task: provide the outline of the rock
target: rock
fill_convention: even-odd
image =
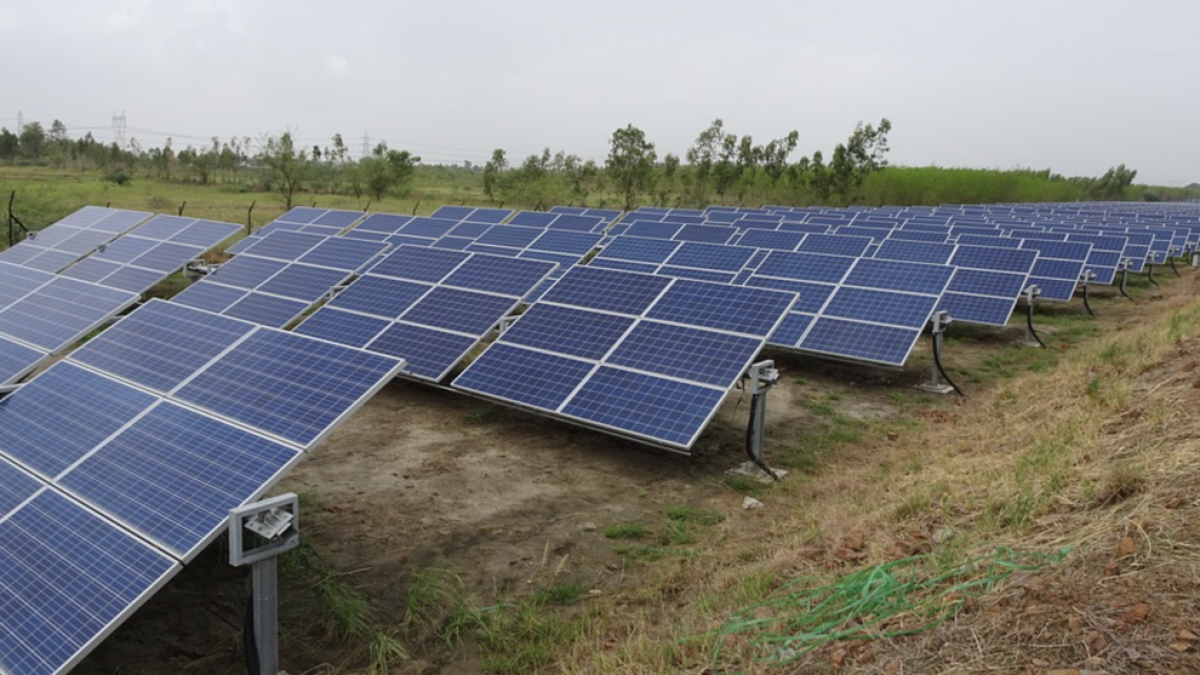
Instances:
[[[946,526],[935,531],[932,536],[932,541],[936,544],[940,544],[948,542],[953,539],[957,532],[952,528]]]
[[[1108,644],[1107,638],[1101,633],[1097,631],[1092,631],[1085,637],[1085,644],[1090,654],[1098,654],[1104,650]]]
[[[1174,651],[1179,653],[1188,652],[1191,648],[1191,642],[1186,642],[1181,641],[1177,642],[1170,643],[1170,648]]]
[[[1193,360],[1184,365],[1181,369],[1182,372],[1190,372],[1197,367],[1197,362]]]
[[[833,667],[839,669],[843,666],[847,653],[845,649],[836,649],[831,656],[831,663]]]
[[[589,521],[584,523],[580,525],[580,530],[584,532],[592,532],[597,530],[598,528],[597,524]]]
[[[1186,629],[1181,629],[1176,636],[1176,641],[1185,641],[1189,642],[1200,641],[1200,637],[1191,631]]]
[[[742,507],[744,510],[759,509],[763,508],[764,504],[760,501],[750,496],[744,496]]]
[[[899,438],[899,433],[895,431],[888,431],[886,435],[888,441],[893,442],[897,441]]]
[[[1143,601],[1136,604],[1121,617],[1126,623],[1133,624],[1143,623],[1147,619],[1149,612],[1149,605]]]
[[[1079,630],[1083,628],[1084,623],[1081,617],[1077,615],[1072,614],[1068,619],[1068,627],[1072,630]]]
[[[901,662],[898,660],[891,660],[884,666],[883,671],[885,675],[895,675],[900,672]]]
[[[1118,558],[1124,558],[1132,555],[1136,553],[1136,546],[1132,538],[1127,536],[1121,539],[1117,547],[1116,554]]]

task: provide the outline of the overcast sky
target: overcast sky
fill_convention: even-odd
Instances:
[[[0,125],[15,130],[19,111],[27,122],[62,120],[74,137],[90,131],[103,142],[113,140],[112,114],[125,111],[129,136],[155,146],[171,135],[177,148],[213,137],[254,136],[291,130],[307,144],[327,145],[337,131],[357,155],[365,136],[434,161],[483,161],[500,146],[516,161],[545,147],[603,160],[613,130],[630,123],[642,128],[661,154],[682,154],[713,119],[722,118],[730,132],[763,142],[799,130],[798,154],[830,149],[849,135],[858,121],[892,120],[892,164],[1051,169],[1070,175],[1096,175],[1121,162],[1139,170],[1138,182],[1174,185],[1200,181],[1200,136],[1193,130],[1200,106],[1200,3],[1192,1],[958,0],[650,0],[560,1],[204,0],[0,0]]]

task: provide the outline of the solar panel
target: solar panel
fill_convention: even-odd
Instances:
[[[666,265],[731,272],[736,272],[746,267],[757,250],[748,247],[732,246],[692,242],[686,242],[666,261]]]
[[[436,238],[444,235],[458,224],[458,221],[445,219],[436,218],[416,217],[399,229],[398,233],[407,235]]]
[[[792,251],[801,243],[804,237],[803,233],[768,230],[749,230],[735,242],[740,246],[755,247],[759,248]]]
[[[428,285],[414,282],[367,275],[360,278],[334,297],[327,306],[361,312],[391,319],[397,318],[414,304],[432,288]]]
[[[247,289],[252,289],[260,285],[286,267],[289,263],[282,261],[240,256],[221,265],[206,278],[224,285]]]
[[[338,238],[323,241],[300,258],[297,262],[352,272],[357,272],[382,253],[389,247],[384,243]]]
[[[672,281],[667,278],[586,267],[580,267],[573,270],[550,289],[543,297],[544,301],[637,315],[644,313]]]
[[[93,367],[148,389],[165,393],[172,390],[218,355],[254,329],[250,324],[161,300],[155,299],[130,314],[71,354],[71,360]]]
[[[376,213],[369,215],[351,231],[343,236],[349,236],[356,232],[365,232],[363,231],[394,233],[413,220],[413,216],[406,216],[391,214]]]
[[[308,448],[317,443],[342,419],[350,414],[385,383],[399,372],[403,363],[395,359],[279,331],[258,330],[229,350],[186,383],[175,393],[175,397]]]
[[[438,249],[427,249],[420,247],[402,246],[389,254],[369,270],[371,274],[432,283],[439,281],[456,268],[469,257],[470,253]]]
[[[840,283],[857,259],[851,257],[798,252],[772,251],[757,269],[755,275],[799,280],[832,283]]]
[[[222,312],[247,295],[248,291],[238,288],[226,286],[212,281],[208,281],[200,283],[196,283],[172,297],[171,302],[177,304],[218,313]]]
[[[460,288],[517,296],[521,296],[539,283],[547,275],[547,267],[542,261],[528,260],[516,258],[500,258],[489,256],[473,256],[443,280],[443,284]]]
[[[0,521],[0,607],[6,608],[0,623],[0,670],[17,675],[49,675],[69,671],[95,643],[102,639],[180,569],[179,564],[78,503],[52,491],[44,490]]]
[[[232,508],[258,498],[302,456],[296,450],[204,415],[164,401],[70,468],[56,483],[137,531],[143,533],[186,562],[217,534]]]
[[[53,353],[62,350],[138,300],[139,295],[68,278],[58,278],[47,283],[0,311],[0,332]]]
[[[323,339],[355,347],[365,347],[391,324],[389,320],[342,310],[327,306],[320,308],[296,328],[293,332]]]
[[[0,385],[10,384],[19,380],[33,370],[50,356],[47,352],[30,347],[4,337],[0,337]]]
[[[285,268],[257,287],[256,291],[304,301],[308,304],[312,304],[329,293],[331,289],[347,280],[351,275],[349,271],[296,263]]]
[[[829,317],[817,317],[801,343],[805,351],[853,359],[866,362],[887,365],[902,365],[921,334],[921,329],[911,329],[845,320]]]
[[[271,233],[259,239],[252,245],[240,251],[239,255],[248,255],[290,262],[298,259],[327,238],[320,235],[281,231]]]
[[[724,388],[739,377],[748,361],[752,359],[762,345],[762,339],[643,320],[636,325],[605,360],[609,364],[629,367],[636,370],[660,374]],[[772,324],[772,329],[778,320],[778,314]]]
[[[659,270],[660,265],[652,263],[643,263],[624,260],[597,257],[588,262],[588,267],[618,270],[651,274],[655,273]]]
[[[946,244],[889,239],[882,242],[873,256],[877,259],[882,259],[921,263],[948,264],[955,251],[955,245]]]
[[[951,266],[873,259],[862,259],[857,261],[843,282],[845,285],[935,295],[939,295],[944,289],[955,269]]]
[[[400,322],[389,325],[382,333],[365,347],[371,351],[403,358],[406,363],[404,374],[432,381],[440,381],[478,343],[479,337]]]
[[[633,317],[617,315],[544,303],[537,303],[524,313],[522,320],[517,322],[504,333],[504,342],[531,347],[591,360],[600,360],[626,333],[635,322]]]
[[[402,321],[474,335],[486,334],[513,306],[513,297],[442,287],[438,287],[431,291],[401,316]]]
[[[557,214],[540,212],[523,211],[517,213],[508,223],[512,225],[520,225],[534,227],[545,228],[559,216]]]
[[[228,316],[275,328],[283,328],[301,316],[312,303],[252,291],[225,309],[222,313]]]
[[[863,255],[867,248],[873,241],[869,238],[865,237],[847,236],[831,234],[808,234],[796,250],[804,252],[858,257]]]
[[[633,220],[624,234],[631,236],[662,239],[671,239],[678,231],[682,229],[683,225],[675,222],[660,222],[641,220]]]
[[[822,311],[823,315],[919,329],[924,327],[938,300],[937,296],[928,296],[852,287],[842,287],[836,291]]]
[[[595,259],[617,259],[636,262],[649,263],[664,263],[682,244],[676,241],[638,237],[625,235],[616,237],[603,248]]]
[[[709,243],[714,244],[726,244],[737,233],[736,229],[726,226],[720,226],[696,224],[688,224],[678,231],[673,238],[680,241]]]
[[[0,400],[0,453],[47,478],[57,476],[106,438],[134,419],[154,403],[155,396],[68,362],[59,362],[23,386],[19,391]]]
[[[523,405],[551,412],[558,410],[561,406],[596,367],[593,362],[518,347],[497,341],[481,355],[454,382],[455,388],[487,394]]]
[[[549,230],[542,234],[528,246],[529,250],[555,252],[574,255],[577,259],[587,254],[597,247],[603,239],[603,235],[583,232]]]
[[[690,325],[765,337],[795,300],[793,294],[752,288],[726,286],[686,280],[679,280],[671,286],[654,306],[644,313],[647,318],[676,322]]]
[[[493,246],[502,246],[514,248],[525,248],[544,233],[541,229],[511,225],[494,226],[476,239],[477,243]]]

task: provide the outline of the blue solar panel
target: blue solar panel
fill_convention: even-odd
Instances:
[[[863,323],[827,317],[818,317],[799,346],[804,350],[888,365],[902,366],[920,334],[922,329],[903,328]]]
[[[557,218],[559,214],[539,212],[522,211],[516,214],[508,223],[512,225],[520,225],[543,228],[547,226]]]
[[[327,306],[356,311],[393,319],[397,318],[414,304],[432,288],[428,285],[414,282],[367,275],[359,278],[331,300]]]
[[[348,234],[351,234],[358,231],[366,231],[394,233],[402,227],[412,221],[413,217],[400,215],[377,213],[368,216]]]
[[[133,230],[131,234],[136,236],[159,241],[165,241],[183,232],[186,227],[193,222],[193,219],[166,215],[156,215]],[[119,238],[114,244],[121,242]]]
[[[740,377],[747,362],[755,356],[762,343],[761,339],[728,334],[714,331],[647,321],[642,321],[635,327],[606,360],[608,364],[620,365],[643,371],[661,374],[722,387],[729,387]]]
[[[71,354],[71,359],[153,390],[169,392],[253,329],[253,325],[159,300],[152,300]]]
[[[246,295],[247,291],[242,289],[224,286],[214,282],[202,281],[191,286],[172,298],[170,302],[213,312],[218,314],[231,306]]]
[[[173,272],[181,268],[189,261],[196,259],[205,251],[203,247],[166,242],[158,245],[133,261],[129,264],[165,273]]]
[[[1042,241],[1026,239],[1022,244],[1023,249],[1040,251],[1040,259],[1050,258],[1055,259],[1085,261],[1092,245],[1084,242],[1066,242]]]
[[[353,272],[357,272],[387,248],[384,243],[350,239],[336,238],[321,243],[300,258],[298,262]]]
[[[764,337],[770,334],[781,317],[795,300],[795,294],[755,288],[730,286],[686,280],[677,280],[645,314],[649,318]]]
[[[491,254],[496,256],[511,257],[515,257],[521,253],[524,249],[513,247],[498,246],[473,243],[466,247],[465,251]]]
[[[1097,284],[1111,284],[1115,278],[1117,269],[1123,257],[1122,253],[1118,251],[1093,250],[1087,259],[1086,268],[1095,274],[1095,278],[1090,281]]]
[[[937,302],[937,297],[924,296],[905,293],[850,287],[842,287],[837,290],[824,309],[823,314],[832,316],[913,328],[922,328],[927,321]]]
[[[469,257],[468,253],[457,251],[409,246],[402,246],[389,254],[371,268],[370,273],[404,279],[436,283],[450,273]]]
[[[948,291],[978,295],[985,295],[1016,299],[1026,287],[1026,274],[959,268],[955,273],[947,287]]]
[[[1,457],[0,458],[0,520],[43,486],[42,482]]]
[[[475,208],[465,220],[482,223],[488,223],[493,224],[502,222],[511,215],[514,211],[506,209],[484,208]]]
[[[170,238],[171,242],[193,245],[206,249],[215,246],[240,230],[241,226],[230,223],[202,220],[193,223],[180,232]]]
[[[143,238],[141,228],[134,233],[138,236],[128,236],[117,239],[105,246],[90,258],[125,264],[130,262],[154,248],[158,243],[155,239]]]
[[[359,211],[331,210],[315,218],[311,223],[316,224],[325,225],[342,229],[357,221],[363,217],[364,213]]]
[[[798,344],[811,324],[815,317],[809,314],[788,313],[773,334],[769,337],[768,342],[771,344],[794,347]]]
[[[756,271],[757,275],[799,280],[833,283],[840,283],[857,259],[851,257],[794,252],[774,251],[759,265]]]
[[[135,302],[138,295],[67,278],[59,278],[52,281],[0,311],[0,332],[53,353],[65,348],[104,321]]]
[[[836,255],[857,257],[863,255],[872,240],[866,237],[847,236],[830,234],[809,234],[797,248],[798,251],[813,253],[822,253]]]
[[[229,316],[271,327],[282,328],[300,316],[312,303],[255,292],[251,292],[222,312]]]
[[[393,359],[280,331],[258,330],[203,370],[176,393],[176,398],[207,408],[227,417],[306,446],[313,444],[395,374],[401,364]]]
[[[464,251],[470,246],[474,244],[474,240],[469,238],[461,237],[445,236],[435,241],[431,246],[435,248],[442,248],[452,250]]]
[[[100,231],[93,231],[86,230],[73,235],[55,246],[56,250],[82,255],[90,253],[113,238],[113,233]]]
[[[588,267],[637,272],[649,274],[657,273],[660,265],[652,263],[645,263],[622,260],[597,257],[588,262]]]
[[[525,248],[545,232],[536,228],[524,227],[509,225],[499,225],[492,228],[476,239],[476,243],[495,246],[502,246],[514,248]]]
[[[350,275],[349,271],[301,264],[297,263],[286,267],[255,290],[304,301],[310,304],[315,302],[327,294],[336,286],[341,285]]]
[[[327,238],[320,235],[281,231],[268,234],[249,247],[241,251],[241,255],[250,255],[291,262],[298,259]]]
[[[47,477],[56,476],[104,439],[150,407],[156,399],[152,395],[66,362],[59,362],[15,392],[0,401],[0,451]]]
[[[877,259],[881,259],[920,263],[947,264],[955,252],[955,245],[889,239],[882,242],[873,256]]]
[[[721,272],[710,270],[683,267],[669,266],[665,265],[658,268],[655,273],[661,275],[671,276],[679,278],[726,284],[732,284],[734,279],[737,275],[733,272]]]
[[[443,236],[457,225],[458,221],[452,220],[417,217],[399,229],[398,232],[402,234],[416,236],[435,238]]]
[[[82,260],[61,272],[60,276],[97,283],[123,266],[119,263],[91,257]]]
[[[736,272],[746,267],[756,252],[754,248],[691,242],[686,242],[666,261],[667,265],[731,272]]]
[[[100,283],[105,286],[140,294],[151,288],[163,280],[166,275],[157,271],[127,266],[120,269],[107,276]]]
[[[667,240],[643,238],[628,236],[620,236],[615,238],[597,255],[596,260],[611,258],[644,263],[663,263],[681,246],[681,242]]]
[[[35,349],[0,336],[0,384],[8,384],[16,381],[27,374],[48,357],[48,353]]]
[[[673,238],[680,241],[709,243],[714,244],[726,244],[737,233],[737,229],[727,226],[718,226],[695,224],[690,224],[684,226]]]
[[[249,290],[255,288],[287,266],[286,262],[258,258],[242,257],[237,257],[223,264],[207,277],[221,284]]]
[[[715,389],[650,375],[602,366],[593,376],[588,379],[562,410],[564,414],[644,437],[663,441],[679,447],[689,447],[704,427],[725,394],[725,389]]]
[[[57,483],[138,531],[159,542],[185,561],[223,525],[230,509],[260,496],[299,455],[298,451],[212,418],[166,402],[152,409],[65,474]]]
[[[951,265],[960,267],[989,270],[1028,273],[1031,269],[1037,257],[1036,251],[987,247],[960,245],[951,261]]]
[[[512,346],[501,342],[494,344],[470,365],[454,382],[454,387],[498,397],[524,405],[550,410],[557,410],[594,368],[593,363]]]
[[[476,207],[457,206],[445,205],[438,208],[430,217],[460,221],[464,219],[474,211]]]
[[[55,278],[55,275],[10,264],[0,263],[0,309],[10,304]]]
[[[934,243],[941,243],[945,242],[947,238],[945,232],[934,232],[903,229],[892,230],[888,237],[889,240],[897,240],[921,242]]]
[[[804,237],[802,233],[767,230],[749,230],[735,242],[740,246],[756,247],[760,248],[793,251],[800,244]]]
[[[543,301],[636,315],[642,314],[673,281],[669,278],[588,267],[575,267],[566,273],[543,297]]]
[[[426,247],[432,246],[439,241],[438,239],[397,234],[388,236],[383,242],[391,246],[396,247],[403,245],[410,245]]]
[[[595,232],[602,228],[602,225],[605,221],[601,218],[589,215],[563,214],[558,217],[546,227],[550,230],[568,231],[581,232]]]
[[[796,292],[800,296],[792,308],[793,311],[818,313],[837,287],[837,285],[775,278],[752,276],[746,282],[746,286]]]
[[[954,271],[952,266],[873,259],[860,259],[842,282],[846,285],[938,295],[944,290]]]
[[[402,358],[407,362],[403,374],[435,381],[441,380],[464,356],[478,341],[477,337],[460,335],[431,328],[395,322],[367,346],[369,350]]]
[[[446,237],[453,237],[474,240],[490,230],[494,225],[486,223],[464,222],[456,226],[447,233]]]
[[[671,239],[683,226],[682,224],[673,222],[658,222],[642,220],[633,220],[626,232],[626,236],[631,236],[661,239]]]
[[[31,258],[23,263],[26,266],[38,270],[56,273],[73,263],[81,257],[80,254],[70,253],[62,251],[52,250],[47,250]]]
[[[1074,281],[1079,279],[1085,263],[1079,260],[1066,260],[1039,258],[1036,262],[1031,272],[1031,276],[1058,279],[1064,279]]]
[[[1039,289],[1041,298],[1049,300],[1061,301],[1065,302],[1070,300],[1074,295],[1076,287],[1076,281],[1046,277],[1042,278],[1031,276],[1029,280],[1029,284],[1036,285]]]
[[[554,264],[540,261],[498,257],[483,255],[477,255],[466,261],[441,282],[446,285],[475,290],[518,296],[523,296],[535,287],[554,269]]]
[[[479,336],[487,332],[515,306],[517,298],[443,287],[438,287],[431,291],[404,314],[401,319],[407,322]]]
[[[279,221],[304,224],[311,223],[327,211],[326,210],[309,207],[298,206],[291,209],[280,217]]]
[[[634,323],[635,318],[567,307],[539,303],[531,307],[502,335],[502,342],[528,346],[593,360],[601,360]]]
[[[551,230],[544,233],[527,247],[532,250],[573,254],[580,258],[590,252],[600,244],[604,235],[581,232]]]
[[[544,251],[525,250],[518,254],[518,258],[553,263],[557,266],[557,272],[550,274],[552,278],[560,276],[563,271],[580,261],[581,256],[573,254],[567,254]]]
[[[965,294],[947,291],[942,297],[936,309],[948,312],[952,320],[958,322],[1000,326],[1005,326],[1016,302],[1016,295],[1007,298]]]
[[[383,331],[390,324],[388,320],[340,310],[327,306],[318,310],[297,327],[293,332],[356,347],[364,347]]]
[[[4,608],[4,619],[0,629],[0,670],[17,675],[51,675],[68,671],[107,629],[119,621],[179,570],[179,564],[76,502],[52,491],[43,491],[0,524],[0,608]]]

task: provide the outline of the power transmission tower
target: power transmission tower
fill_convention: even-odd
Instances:
[[[365,132],[362,143],[362,148],[360,158],[365,158],[369,155],[370,151],[370,140],[368,135]]]
[[[21,111],[18,111],[17,124],[17,131],[18,135],[24,128],[24,123],[23,114]]]
[[[123,110],[119,115],[114,112],[112,117],[113,133],[114,142],[119,149],[125,149],[126,141],[126,116]]]

